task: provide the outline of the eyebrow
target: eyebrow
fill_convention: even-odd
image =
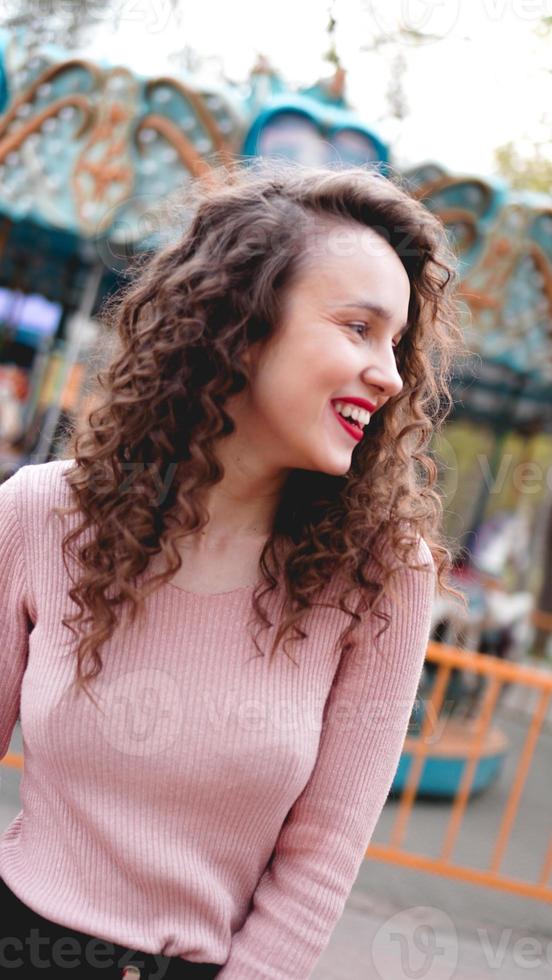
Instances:
[[[346,308],[361,308],[370,312],[386,322],[390,322],[392,319],[392,315],[389,310],[379,305],[368,300],[359,300],[359,301],[342,304]],[[402,337],[411,324],[408,321],[399,329]]]

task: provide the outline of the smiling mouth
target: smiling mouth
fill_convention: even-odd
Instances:
[[[342,418],[350,424],[355,426],[362,430],[370,423],[372,412],[355,406],[351,406],[348,402],[339,399],[335,399],[331,403],[334,410],[338,417]],[[348,414],[351,410],[354,414]]]
[[[335,404],[332,404],[332,409],[336,418],[346,432],[356,441],[360,441],[363,436],[363,425],[350,417],[345,418],[336,408]]]
[[[359,429],[359,431],[363,431],[363,428],[359,422],[351,417],[347,417],[343,416],[339,413],[336,413],[338,416],[340,418],[348,424],[353,426]]]

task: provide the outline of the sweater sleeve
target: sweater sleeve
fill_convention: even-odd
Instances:
[[[0,485],[0,714],[0,760],[7,753],[15,724],[19,715],[21,684],[27,662],[29,634],[33,624],[29,610],[28,596],[22,533],[16,508],[16,495],[22,479],[22,468]]]
[[[432,603],[435,586],[435,568],[429,547],[422,537],[416,562],[428,564],[429,571],[415,571],[404,567],[394,578],[401,601],[380,607],[389,611],[392,620],[378,640],[374,638],[384,624],[376,615],[359,627],[358,646],[351,657],[343,656],[326,703],[318,756],[308,783],[288,813],[278,837],[271,859],[258,883],[243,927],[233,935],[229,956],[218,976],[223,980],[307,980],[341,916],[396,773],[423,666],[430,629]]]

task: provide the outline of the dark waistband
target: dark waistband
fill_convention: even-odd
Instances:
[[[42,978],[49,962],[50,968],[86,967],[88,974],[98,975],[99,980],[107,980],[113,976],[122,977],[124,967],[132,965],[140,969],[140,980],[211,980],[222,968],[221,964],[199,963],[176,956],[172,957],[150,953],[128,947],[64,926],[33,911],[18,897],[0,875],[2,918],[0,952],[0,973],[3,977],[8,969],[14,980],[19,980],[16,963],[21,960],[21,980],[37,975],[40,968]],[[120,971],[116,975],[111,971],[116,968]],[[82,955],[82,965],[76,960]],[[60,962],[51,962],[57,958]]]

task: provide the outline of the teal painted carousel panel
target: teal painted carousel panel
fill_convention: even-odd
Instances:
[[[31,86],[48,69],[55,63],[65,60],[66,56],[52,45],[47,45],[39,50],[29,46],[29,40],[27,28],[22,25],[9,30],[4,29],[0,30],[0,54],[6,86],[6,104]]]
[[[545,276],[533,255],[526,253],[517,259],[506,286],[504,303],[499,330],[488,339],[492,341],[496,357],[516,371],[538,375],[543,369],[544,361],[552,340],[552,307],[550,298],[547,294]]]
[[[490,228],[507,200],[506,187],[498,181],[490,182],[474,177],[456,177],[442,173],[424,184],[418,175],[418,180],[412,185],[416,195],[428,209],[440,217],[447,229],[451,244],[458,257],[460,275],[464,276],[478,263],[484,253]],[[428,166],[424,172],[427,177]],[[412,179],[410,171],[408,178]]]
[[[135,240],[140,249],[160,247],[173,233],[171,213],[173,194],[178,205],[180,193],[193,178],[208,174],[211,169],[221,164],[229,165],[243,135],[243,123],[232,96],[222,90],[199,90],[180,80],[168,77],[143,80],[137,114],[130,144],[134,181],[132,193],[120,206],[108,232],[112,241]]]
[[[543,210],[542,213],[536,215],[533,221],[529,224],[528,231],[528,237],[537,244],[546,258],[552,270],[552,203],[549,209]]]
[[[245,127],[244,114],[237,109],[236,94],[225,86],[197,87],[174,78],[143,79],[122,67],[100,66],[78,58],[64,59],[64,53],[50,50],[29,56],[24,35],[14,34],[6,44],[3,61],[9,97],[0,124],[0,210],[17,220],[26,218],[46,226],[65,228],[87,238],[106,238],[138,244],[148,236],[152,205],[166,198],[192,176],[206,174],[215,164],[228,164],[241,144]]]
[[[413,194],[417,193],[421,188],[434,183],[442,178],[449,176],[444,167],[434,161],[429,161],[404,170],[402,174],[403,180],[409,191]]]
[[[36,67],[22,72],[15,68],[16,61],[8,44],[4,54],[8,83],[8,101],[0,121],[0,208],[16,220],[28,217],[41,223],[62,227],[73,227],[77,221],[72,190],[72,175],[80,147],[84,144],[84,133],[92,118],[93,112],[89,99],[99,77],[97,69],[77,59],[58,65],[46,65],[40,57],[31,58],[29,63]]]
[[[201,155],[208,155],[223,147],[228,148],[233,144],[238,145],[244,123],[243,114],[238,110],[229,90],[224,89],[204,91],[193,87],[191,83],[166,76],[143,82],[142,111],[144,115],[149,114],[169,120],[183,133]]]
[[[476,352],[520,375],[543,380],[552,380],[552,268],[548,256],[547,215],[536,214],[529,204],[514,199],[503,207],[485,235],[483,251],[478,261],[463,278],[461,294],[469,303],[472,314],[469,336],[470,343]]]

